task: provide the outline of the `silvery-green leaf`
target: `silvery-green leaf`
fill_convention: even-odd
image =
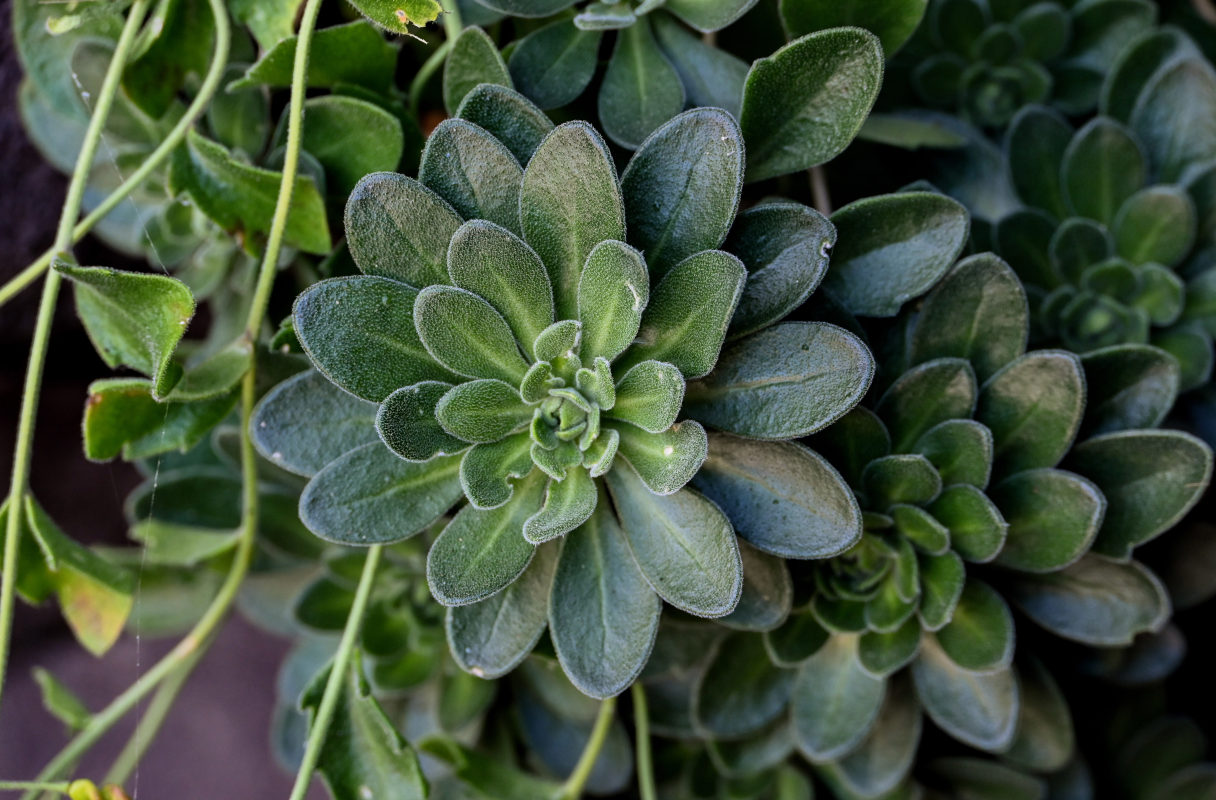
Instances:
[[[657,280],[673,267],[695,253],[718,248],[725,240],[738,208],[744,165],[743,141],[736,121],[728,114],[715,108],[696,108],[673,117],[643,142],[621,175],[621,184],[625,202],[627,227],[631,240],[645,253],[646,263]]]
[[[694,688],[693,710],[696,725],[705,735],[729,740],[752,736],[772,722],[785,710],[795,676],[795,672],[772,666],[765,652],[760,634],[736,632],[720,641],[706,670]]]
[[[814,762],[834,761],[852,752],[871,731],[881,709],[886,691],[886,681],[874,677],[864,670],[857,658],[857,637],[853,635],[835,635],[813,656],[800,666],[791,696],[791,712],[797,744],[803,755]]]
[[[519,91],[543,109],[558,108],[576,100],[588,86],[597,68],[597,56],[602,35],[601,31],[580,29],[569,19],[560,19],[534,31],[518,41],[511,52],[508,64],[512,78]]]
[[[1075,747],[1072,719],[1066,699],[1048,670],[1036,659],[1026,659],[1019,671],[1020,705],[1016,736],[1010,750],[1003,756],[1014,763],[1035,771],[1052,772],[1062,769],[1073,756]]]
[[[480,27],[466,27],[457,36],[445,61],[442,82],[444,104],[449,114],[456,114],[461,102],[470,91],[479,84],[498,84],[511,87],[511,77],[497,47],[487,34]]]
[[[1095,551],[1114,558],[1127,559],[1135,547],[1156,537],[1176,524],[1198,501],[1212,477],[1213,459],[1211,448],[1196,437],[1177,431],[1127,431],[1094,437],[1078,445],[1069,456],[1067,466],[1096,483],[1108,502],[1106,515],[1094,546]]]
[[[703,33],[720,30],[736,21],[755,4],[756,0],[724,0],[720,2],[712,0],[669,0],[662,6],[693,28]]]
[[[1028,617],[1057,635],[1092,646],[1109,647],[1131,644],[1137,634],[1158,630],[1168,619],[1171,610],[1169,598],[1158,578],[1145,567],[1134,561],[1123,563],[1112,561],[1097,555],[1086,555],[1071,566],[1053,573],[1021,575],[1006,588],[1006,594]]]
[[[980,489],[968,484],[957,484],[946,488],[927,508],[935,518],[949,529],[952,549],[972,563],[986,563],[996,557],[1006,542],[1008,524],[995,504]]]
[[[429,137],[423,151],[418,177],[422,184],[444,198],[462,217],[487,219],[513,232],[520,232],[519,205],[522,170],[512,153],[500,142],[483,129],[465,120],[450,118],[442,122]]]
[[[1148,166],[1138,143],[1123,126],[1108,118],[1101,117],[1092,120],[1076,133],[1064,154],[1062,169],[1062,183],[1069,204],[1074,213],[1109,226],[1114,222],[1116,213],[1124,202],[1143,186],[1147,178]]]
[[[477,444],[464,453],[460,466],[460,480],[464,493],[474,507],[482,509],[497,508],[509,500],[513,492],[513,484],[508,478],[522,478],[532,470],[533,464],[530,453],[533,442],[528,432],[524,431],[491,444]]]
[[[921,636],[921,623],[915,616],[911,616],[895,630],[887,632],[867,631],[861,635],[858,647],[858,656],[860,664],[871,674],[879,678],[886,678],[908,664],[918,653]]]
[[[650,654],[658,627],[661,603],[637,567],[606,499],[602,498],[585,524],[567,535],[553,586],[549,608],[550,628],[555,650],[565,672],[579,690],[594,697],[608,697],[623,691],[638,675]]]
[[[952,419],[941,423],[928,430],[916,442],[912,450],[925,456],[937,469],[945,485],[965,483],[982,489],[988,485],[993,457],[993,442],[991,432],[981,424],[969,419]]]
[[[911,338],[911,363],[915,364],[932,359],[946,357],[962,358],[970,362],[979,381],[986,381],[993,373],[1024,352],[1028,335],[1029,317],[1025,293],[1013,271],[993,254],[981,254],[964,260],[950,272],[925,300]]]
[[[775,629],[782,625],[790,613],[793,600],[793,586],[789,570],[783,560],[758,550],[744,542],[739,542],[744,574],[743,589],[739,603],[733,612],[720,620],[723,625],[732,629],[763,632]]]
[[[597,505],[597,495],[596,484],[584,468],[568,468],[562,481],[550,479],[542,507],[525,521],[523,528],[524,538],[536,545],[568,533],[583,524],[592,514]]]
[[[788,322],[773,326],[726,345],[712,374],[687,386],[685,413],[719,430],[759,439],[786,439],[808,435],[836,421],[855,406],[869,388],[875,369],[873,356],[857,336],[833,325],[816,322]]]
[[[673,365],[658,361],[643,361],[630,368],[620,379],[615,388],[615,403],[606,414],[611,418],[628,422],[652,433],[659,433],[671,427],[677,417],[684,397],[685,383],[679,370]]]
[[[413,312],[417,291],[397,281],[371,276],[357,276],[321,281],[308,288],[294,301],[293,320],[297,336],[316,368],[338,386],[363,399],[379,402],[398,388],[429,380],[452,382],[456,377],[434,361],[419,339],[413,323]]]
[[[532,348],[536,358],[542,361],[553,361],[560,358],[567,358],[579,350],[582,334],[580,321],[570,319],[566,319],[554,323],[539,334],[536,339]]]
[[[659,13],[650,16],[656,38],[661,48],[676,70],[685,89],[687,103],[694,107],[721,107],[737,119],[740,113],[744,82],[748,72],[748,63],[721,48],[710,45],[665,14]]]
[[[1107,501],[1097,486],[1082,477],[1066,471],[1053,469],[1037,469],[1017,473],[994,487],[990,494],[1009,526],[1005,544],[997,558],[997,564],[1025,572],[1050,572],[1064,567],[1076,561],[1088,550],[1097,535],[1107,508]]]
[[[748,152],[747,180],[751,182],[803,170],[834,158],[851,142],[865,120],[877,96],[883,69],[882,45],[874,35],[857,28],[840,28],[810,34],[794,41],[769,56],[754,62],[745,82],[740,120]]]
[[[634,149],[662,124],[680,112],[685,106],[685,95],[678,73],[658,45],[646,16],[618,33],[615,46],[601,84],[597,100],[599,118],[607,136],[619,145],[628,149]]]
[[[912,454],[897,454],[874,460],[864,469],[862,481],[869,507],[879,510],[886,509],[895,504],[923,505],[932,501],[942,492],[942,481],[936,470],[923,456]]]
[[[414,305],[413,320],[419,339],[433,358],[455,372],[473,378],[495,378],[517,386],[529,368],[508,325],[498,312],[483,299],[468,291],[449,286],[435,285],[418,292]]]
[[[957,553],[950,551],[940,556],[922,555],[919,559],[919,570],[921,582],[921,597],[918,614],[925,628],[931,631],[938,630],[949,622],[963,590],[966,571],[962,560]]]
[[[530,354],[532,345],[538,335],[553,323],[554,305],[548,276],[537,254],[514,234],[502,227],[483,220],[471,220],[458,229],[450,242],[447,259],[448,271],[454,284],[479,296],[488,302],[504,317],[518,341]]]
[[[733,339],[761,329],[783,318],[806,301],[822,280],[828,267],[829,254],[836,241],[835,227],[819,212],[800,204],[774,201],[750,208],[738,215],[725,248],[740,258],[749,272],[740,302],[731,323],[728,335]]]
[[[375,417],[375,428],[383,441],[396,455],[411,461],[425,461],[438,454],[450,455],[465,449],[467,444],[444,430],[435,415],[437,403],[452,388],[451,384],[435,381],[426,381],[399,389],[388,396],[381,405]],[[333,424],[333,419],[318,415],[317,419],[323,422],[327,427]]]
[[[521,428],[532,419],[533,409],[522,402],[517,390],[503,381],[494,379],[481,379],[466,382],[447,389],[434,406],[434,417],[447,433],[465,442],[478,443],[492,443]]]
[[[965,670],[986,671],[1008,667],[1012,661],[1014,650],[1014,631],[1012,614],[1000,595],[987,584],[973,578],[968,578],[950,621],[936,633],[937,642],[954,663]]]
[[[540,256],[549,274],[554,293],[557,320],[568,320],[577,318],[577,290],[579,278],[587,257],[596,244],[607,239],[625,240],[625,222],[623,202],[614,164],[604,142],[591,126],[582,122],[570,122],[557,127],[542,140],[526,169],[520,194],[522,228],[525,240]]]
[[[875,409],[891,433],[893,450],[897,453],[906,453],[930,429],[948,420],[969,418],[974,410],[978,389],[973,371],[969,362],[960,358],[941,358],[917,366],[900,376],[883,395]]]
[[[449,241],[461,223],[460,217],[442,198],[413,179],[390,171],[366,175],[356,186],[347,201],[345,212],[345,226],[348,247],[356,263],[365,274],[392,278],[418,288],[447,281],[446,256]]]
[[[713,503],[687,488],[668,496],[657,495],[650,491],[630,466],[619,461],[607,475],[607,483],[631,551],[643,574],[663,599],[680,609],[703,617],[720,617],[730,613],[738,603],[742,587],[742,567],[736,538],[728,519]]]
[[[469,505],[461,509],[444,528],[430,548],[427,560],[427,580],[433,596],[443,605],[456,606],[478,602],[499,592],[518,579],[532,560],[536,547],[524,539],[522,532],[525,520],[541,505],[544,485],[543,475],[534,472],[517,484],[515,493],[507,503],[493,510],[481,510]]]
[[[627,423],[613,426],[619,435],[619,452],[632,466],[649,490],[660,495],[670,495],[684,487],[701,466],[707,456],[707,434],[700,424],[692,420],[685,420],[660,433],[650,433]]]
[[[932,555],[940,555],[950,548],[950,530],[921,507],[904,504],[891,506],[889,513],[897,533],[920,551]]]
[[[834,765],[841,780],[861,797],[885,797],[906,777],[912,766],[920,740],[922,725],[922,716],[920,706],[907,680],[899,680],[891,682],[879,715],[869,734],[858,747]]]
[[[672,363],[688,380],[709,374],[718,358],[728,325],[740,298],[747,272],[738,258],[722,251],[711,250],[693,255],[671,268],[653,291],[644,313],[636,341],[621,358],[619,370],[646,360],[656,360]]]
[[[515,668],[531,651],[545,629],[550,590],[562,542],[554,542],[537,548],[533,559],[521,576],[504,590],[484,600],[472,604],[447,608],[445,623],[446,633],[452,655],[461,668],[479,677],[490,679],[498,678]]]
[[[861,536],[861,513],[853,493],[830,464],[816,453],[795,442],[764,442],[715,433],[709,437],[709,456],[694,480],[694,485],[728,514],[739,535],[761,550],[786,558],[811,559],[838,555],[853,546]]]
[[[989,428],[993,435],[995,464],[998,472],[1009,474],[1026,469],[1055,466],[1069,449],[1080,425],[1085,403],[1085,385],[1080,360],[1075,354],[1057,350],[1042,350],[1028,353],[1005,366],[982,386],[975,418]]]
[[[539,109],[520,93],[506,87],[492,84],[480,84],[466,95],[456,114],[459,118],[466,119],[487,131],[507,147],[521,165],[526,165],[543,139],[554,127],[552,121]]]
[[[925,636],[922,643],[921,656],[912,664],[912,673],[920,702],[934,723],[959,741],[982,750],[999,752],[1008,747],[1015,733],[1019,702],[1017,679],[1011,667],[983,673],[967,670],[955,664],[931,636]]]
[[[906,192],[863,199],[844,207],[830,216],[839,236],[824,286],[839,303],[856,316],[893,317],[905,302],[932,288],[954,263],[967,240],[970,219],[964,207],[946,196],[927,192]]]
[[[607,240],[596,245],[589,254],[581,272],[577,288],[578,318],[582,326],[581,358],[588,363],[595,357],[602,357],[610,361],[626,349],[637,334],[643,312],[650,300],[650,288],[646,262],[638,251],[623,242]]]
[[[355,448],[375,441],[376,406],[339,389],[318,372],[309,370],[292,377],[271,389],[256,406],[250,424],[251,438],[261,454],[273,463],[298,474],[310,477],[331,461]]]
[[[419,533],[448,511],[461,498],[458,456],[443,456],[421,463],[404,461],[378,440],[351,451],[331,462],[315,475],[304,490],[299,502],[299,518],[316,535],[328,541],[353,545],[383,544],[399,541]]]

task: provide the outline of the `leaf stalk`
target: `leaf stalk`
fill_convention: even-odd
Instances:
[[[564,784],[555,800],[576,800],[580,798],[606,740],[615,713],[616,697],[610,697],[602,701],[589,739],[573,771]]]

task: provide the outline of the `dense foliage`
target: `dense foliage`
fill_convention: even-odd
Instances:
[[[1216,531],[1204,516],[1216,430],[1216,68],[1216,14],[1209,5],[1125,0],[348,0],[174,0],[55,4],[14,0],[12,28],[25,73],[18,100],[28,135],[51,164],[72,177],[54,247],[0,290],[0,303],[42,280],[4,524],[0,593],[0,690],[11,641],[12,601],[57,602],[79,644],[101,656],[126,632],[182,637],[134,686],[94,713],[49,671],[36,674],[46,706],[74,736],[32,782],[0,780],[0,788],[118,800],[143,750],[133,743],[105,777],[73,774],[80,755],[148,696],[142,735],[152,734],[231,609],[294,644],[279,677],[271,742],[300,799],[316,773],[334,798],[569,800],[585,795],[681,799],[1200,797],[1216,790],[1202,735],[1168,696],[1187,644],[1174,613],[1216,595]],[[146,478],[125,503],[133,547],[85,547],[29,491],[38,392],[60,285],[71,285],[78,320],[112,375],[92,376],[80,430],[87,459],[130,461]],[[80,265],[72,245],[91,230],[124,268]]]

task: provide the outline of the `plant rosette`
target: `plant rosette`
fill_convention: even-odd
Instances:
[[[444,121],[427,141],[418,181],[388,172],[361,180],[346,206],[349,249],[364,275],[319,282],[297,298],[293,330],[319,372],[295,377],[266,396],[252,422],[256,443],[274,463],[312,477],[300,500],[300,518],[318,537],[349,545],[391,543],[416,535],[457,507],[429,549],[426,575],[434,597],[448,607],[448,639],[457,662],[483,678],[505,674],[529,653],[547,626],[561,665],[578,688],[591,696],[614,696],[632,683],[651,651],[663,601],[694,616],[728,617],[782,565],[776,555],[813,559],[843,551],[860,535],[860,519],[838,475],[823,460],[786,440],[810,434],[844,415],[868,389],[874,361],[857,336],[826,323],[778,322],[807,298],[823,277],[835,230],[820,214],[793,203],[767,203],[736,216],[744,165],[741,135],[732,117],[716,108],[687,111],[661,127],[639,149],[619,179],[603,140],[587,123],[552,126],[522,95],[484,84],[462,106],[486,126],[462,118]],[[835,503],[812,530],[786,525],[784,542],[743,534],[754,546],[739,546],[730,510],[686,485],[721,440],[703,425],[753,438],[753,450],[797,469],[807,495],[766,496],[775,513],[806,517],[818,494]],[[735,516],[748,513],[747,488],[762,493],[754,475],[742,475]]]
[[[1004,129],[1022,106],[1044,102],[1071,116],[1090,112],[1097,106],[1102,82],[1119,53],[1130,41],[1156,22],[1157,8],[1147,0],[1101,0],[1094,2],[1015,0],[931,0],[924,21],[895,62],[908,75],[913,95],[925,106],[951,112],[984,129]]]
[[[1059,689],[1030,652],[1015,653],[1014,609],[1053,634],[1087,645],[1109,648],[1129,645],[1141,633],[1159,630],[1170,618],[1170,600],[1160,580],[1132,557],[1133,549],[1170,529],[1197,502],[1211,478],[1212,450],[1188,433],[1155,429],[1177,397],[1177,364],[1153,347],[1126,345],[1083,358],[1061,350],[1026,351],[1028,316],[1025,294],[1012,269],[990,253],[965,259],[914,309],[903,314],[872,347],[888,356],[870,399],[809,441],[845,475],[863,512],[865,534],[848,551],[828,560],[790,564],[794,585],[783,594],[770,592],[770,630],[723,636],[690,687],[685,669],[687,730],[715,742],[739,741],[751,767],[767,766],[772,755],[795,747],[847,796],[876,797],[899,786],[913,764],[922,725],[921,710],[949,736],[1035,770],[1059,770],[1073,755],[1070,715]]]

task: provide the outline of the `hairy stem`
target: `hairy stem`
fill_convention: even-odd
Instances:
[[[8,499],[8,513],[0,578],[0,695],[3,690],[11,637],[22,512],[28,485],[36,413],[54,313],[61,280],[56,272],[47,275],[38,312],[23,391]],[[149,0],[135,0],[117,42],[78,156],[61,213],[53,250],[56,254],[70,250],[74,225],[78,217],[88,177],[130,50],[147,10]]]
[[[124,200],[164,163],[181,142],[195,121],[202,116],[219,87],[227,63],[231,40],[230,23],[222,0],[208,0],[215,25],[214,49],[211,63],[197,94],[184,114],[166,137],[138,168],[115,189],[90,213],[73,228],[71,242],[77,242]],[[30,284],[48,268],[56,250],[52,247],[0,288],[0,307]]]
[[[644,690],[640,682],[635,681],[631,689],[634,713],[636,764],[639,795],[641,800],[656,800],[657,796],[654,779],[649,727],[648,706]]]
[[[309,788],[343,686],[370,595],[382,551],[382,545],[374,545],[369,548],[354,600],[337,651],[334,656],[321,702],[309,728],[309,734],[304,755],[289,800],[303,800]]]
[[[439,68],[443,63],[452,46],[453,39],[449,38],[440,45],[420,68],[411,82],[409,92],[409,102],[411,113],[417,118],[420,106],[422,92],[430,78]]]
[[[607,735],[614,717],[616,697],[609,697],[602,702],[589,739],[573,771],[564,784],[558,796],[558,800],[578,800],[606,741]]]

